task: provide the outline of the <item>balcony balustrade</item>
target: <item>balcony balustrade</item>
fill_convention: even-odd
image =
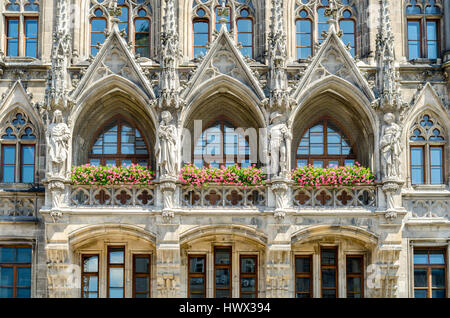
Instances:
[[[101,206],[105,206],[150,207],[155,205],[155,191],[154,186],[139,186],[119,185],[98,187],[94,185],[78,185],[72,187],[70,201],[72,206],[84,207]]]

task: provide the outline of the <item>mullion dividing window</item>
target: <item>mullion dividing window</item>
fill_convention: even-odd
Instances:
[[[306,256],[295,256],[295,286],[296,298],[313,298],[313,278],[312,255],[308,255]]]

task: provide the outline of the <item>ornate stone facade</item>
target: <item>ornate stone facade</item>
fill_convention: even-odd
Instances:
[[[223,1],[174,0],[116,1],[77,0],[1,1],[0,37],[5,45],[10,38],[6,25],[12,16],[24,21],[25,6],[34,5],[39,19],[37,57],[14,56],[0,49],[0,247],[15,244],[32,246],[31,297],[81,297],[83,293],[86,255],[97,255],[97,297],[110,297],[108,278],[110,248],[120,247],[124,252],[123,297],[136,297],[134,263],[138,257],[149,260],[147,297],[189,297],[200,284],[206,297],[217,296],[218,267],[229,270],[229,296],[240,297],[251,285],[257,297],[295,297],[301,294],[296,277],[310,277],[309,296],[324,297],[321,274],[324,269],[323,251],[335,250],[336,276],[335,296],[344,298],[351,294],[346,278],[348,257],[356,255],[363,260],[361,297],[414,297],[414,250],[432,248],[445,251],[446,276],[450,275],[450,18],[450,1],[424,1],[427,6],[436,5],[442,14],[439,59],[408,61],[407,21],[403,12],[412,4],[406,0],[330,1],[269,0]],[[334,118],[354,143],[354,156],[377,176],[377,184],[346,189],[302,189],[293,183],[289,174],[298,164],[299,143],[312,124],[324,118]],[[255,165],[267,167],[268,181],[263,187],[242,188],[229,185],[213,185],[203,188],[188,188],[177,179],[181,167],[198,156],[197,138],[210,125],[225,126],[232,122],[243,129],[243,144],[257,134],[256,153],[246,154]],[[154,182],[144,187],[117,185],[103,187],[73,184],[69,167],[88,164],[97,137],[113,128],[107,121],[120,115],[136,127],[135,139],[141,138],[148,151],[148,164],[157,171]],[[313,36],[310,58],[297,59],[296,22],[307,11],[313,26],[320,7],[325,7],[327,31]],[[205,56],[194,56],[193,20],[209,24]],[[355,25],[355,46],[345,44],[340,22],[349,13]],[[144,32],[148,32],[148,57],[134,54]],[[95,35],[90,34],[92,19],[104,19],[106,30]],[[243,55],[241,40],[252,33],[252,57]],[[250,280],[242,280],[243,263],[255,264]],[[23,146],[34,147],[33,163],[24,162]],[[230,252],[228,260],[218,264],[217,256],[221,248]],[[310,272],[298,272],[299,260],[308,259]],[[242,18],[252,22],[252,32],[239,30]],[[26,165],[33,167],[32,183],[24,179]],[[6,148],[15,152],[13,164],[6,161]],[[137,21],[148,21],[148,28],[138,29]],[[450,280],[446,279],[446,297],[450,296]],[[91,45],[91,36],[105,40]],[[126,139],[128,130],[122,130],[121,138]],[[418,164],[415,152],[423,154]]]

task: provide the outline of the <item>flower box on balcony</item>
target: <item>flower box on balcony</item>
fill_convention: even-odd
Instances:
[[[294,170],[292,174],[292,179],[300,188],[319,189],[322,187],[327,187],[336,189],[349,188],[353,188],[356,186],[370,186],[374,185],[376,178],[369,169],[361,166],[357,163],[356,165],[352,166],[323,168],[315,167],[310,165]]]
[[[123,185],[135,186],[142,185],[150,185],[156,174],[147,167],[133,164],[129,166],[95,166],[87,164],[80,166],[76,166],[72,168],[71,178],[74,185],[91,185],[100,186]]]
[[[245,189],[249,187],[256,187],[264,185],[266,181],[266,177],[262,172],[262,170],[255,167],[254,165],[246,168],[235,165],[227,167],[222,166],[220,169],[211,167],[207,168],[199,168],[191,164],[186,164],[181,170],[179,176],[180,181],[184,184],[193,187],[206,187],[210,184],[227,185],[239,187]]]

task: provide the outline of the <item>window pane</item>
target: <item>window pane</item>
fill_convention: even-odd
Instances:
[[[92,256],[84,258],[83,268],[83,272],[90,273],[94,273],[98,272],[98,256]]]
[[[442,152],[443,148],[430,148],[430,154],[431,176],[431,184],[442,184],[443,182],[443,171]]]
[[[441,289],[439,290],[432,290],[432,298],[445,298],[445,289]]]
[[[17,298],[30,298],[31,296],[31,289],[29,288],[18,288],[17,291]]]
[[[336,263],[336,250],[334,249],[322,249],[321,254],[322,260],[321,258],[322,264],[323,265],[335,265]]]
[[[31,247],[18,247],[16,252],[17,254],[17,260],[16,258],[17,263],[31,263],[32,259],[31,260],[32,254],[32,252]]]
[[[252,31],[252,20],[248,19],[239,19],[237,22],[238,32],[246,32],[251,33]]]
[[[432,282],[432,287],[443,288],[445,288],[445,269],[443,268],[433,268],[432,270],[431,268]]]
[[[123,287],[124,283],[124,269],[122,268],[109,268],[109,287]]]
[[[123,249],[110,249],[109,258],[109,263],[112,264],[124,264],[124,253]]]
[[[296,272],[299,273],[310,273],[311,271],[310,265],[311,266],[309,257],[299,257],[297,258],[296,259]]]
[[[218,268],[220,269],[216,269],[216,287],[221,288],[229,288],[230,284],[230,270],[227,268]]]
[[[15,181],[15,157],[16,147],[14,146],[4,146],[3,149],[3,182],[8,183],[14,183]]]
[[[203,257],[191,257],[190,260],[190,273],[204,273],[205,271],[205,258]]]
[[[415,290],[414,293],[414,297],[417,298],[427,298],[427,290]]]
[[[33,146],[22,146],[22,182],[25,183],[30,183],[34,182],[34,165],[35,147]]]
[[[241,273],[256,273],[256,259],[252,257],[250,259],[250,257],[248,258],[241,258]]]
[[[332,288],[336,287],[336,269],[332,268],[334,269],[322,269],[322,287],[327,288]]]
[[[135,292],[145,292],[149,291],[149,277],[136,277],[135,280]]]
[[[209,33],[209,23],[205,22],[195,22],[194,25],[194,33]]]
[[[347,292],[361,292],[361,277],[348,277],[347,280]]]
[[[196,293],[203,293],[204,291],[204,278],[202,277],[191,277],[190,280],[190,291]]]
[[[150,261],[149,257],[136,257],[135,260],[135,273],[149,273],[149,269]]]
[[[15,261],[15,248],[13,247],[0,247],[0,263],[14,263]]]
[[[420,57],[421,57],[420,48],[420,22],[416,21],[409,21],[408,24],[408,37],[409,55],[409,59],[416,59]]]
[[[349,274],[360,274],[361,272],[362,262],[362,258],[358,257],[347,257],[347,266],[346,266],[348,275]]]
[[[255,292],[256,290],[256,278],[254,277],[245,277],[241,279],[241,292]]]
[[[5,287],[12,287],[14,282],[14,268],[12,267],[0,267],[0,286]]]
[[[417,287],[427,287],[427,269],[425,268],[415,268],[414,271],[414,286]]]
[[[431,250],[430,253],[429,258],[430,256],[430,264],[433,265],[444,265],[445,263],[444,255],[445,255],[443,251]]]
[[[297,292],[305,292],[309,293],[310,291],[311,285],[311,281],[309,277],[297,277],[296,280],[296,284]]]
[[[221,265],[229,265],[230,263],[230,252],[227,248],[226,250],[217,249],[215,255],[215,260],[216,264]]]
[[[17,268],[17,286],[20,287],[30,287],[31,285],[31,269],[32,268],[28,267],[19,268],[21,267]]]
[[[0,298],[13,298],[13,288],[0,288]]]
[[[124,297],[123,293],[123,289],[121,288],[110,288],[109,291],[109,298],[122,298]]]
[[[325,298],[335,298],[337,297],[336,292],[336,290],[322,290],[322,297]]]
[[[418,250],[414,251],[414,264],[417,265],[424,265],[428,264],[428,251],[424,250]]]

